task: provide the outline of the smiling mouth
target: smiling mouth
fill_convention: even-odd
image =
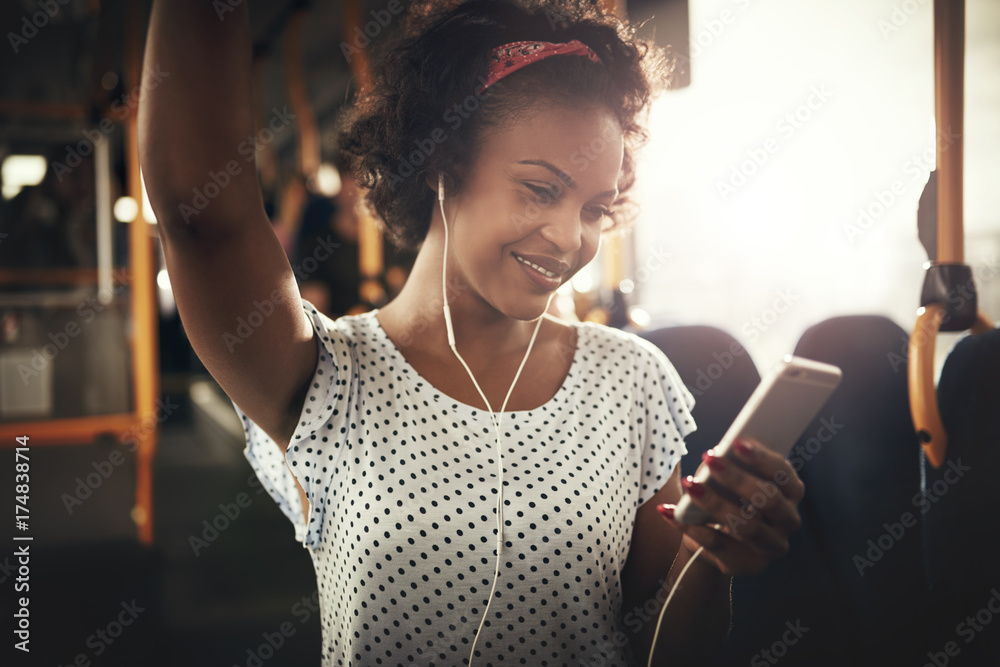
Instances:
[[[539,265],[529,261],[516,254],[513,254],[516,260],[534,269],[549,278],[554,279],[559,278],[560,274],[550,271]]]

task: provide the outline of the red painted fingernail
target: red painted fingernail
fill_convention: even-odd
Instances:
[[[701,483],[695,482],[693,476],[689,475],[682,480],[682,485],[693,497],[702,497],[705,491],[704,487]]]
[[[752,455],[753,451],[752,447],[747,441],[743,440],[736,440],[735,447],[740,454],[747,457]]]
[[[703,460],[710,469],[717,471],[722,471],[726,469],[726,465],[721,458],[717,457],[709,450],[704,453],[702,457]]]
[[[674,520],[674,509],[665,505],[661,504],[657,506],[657,510],[667,519]]]

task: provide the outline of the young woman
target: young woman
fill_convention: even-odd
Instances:
[[[633,176],[633,154],[645,137],[640,117],[663,74],[660,56],[590,2],[475,1],[435,11],[414,3],[396,44],[379,63],[371,91],[346,114],[340,144],[392,238],[420,250],[408,282],[396,299],[378,311],[331,321],[300,298],[293,273],[263,211],[254,167],[238,150],[252,132],[248,21],[244,3],[221,15],[204,0],[161,0],[154,5],[146,62],[170,73],[170,79],[144,93],[140,114],[142,164],[179,310],[194,349],[234,402],[247,430],[247,457],[313,557],[322,607],[324,665],[557,665],[694,664],[717,647],[728,632],[730,577],[758,572],[788,549],[788,535],[798,528],[802,483],[788,463],[758,443],[744,443],[740,463],[707,456],[711,485],[681,483],[679,468],[694,401],[661,351],[633,335],[598,325],[563,322],[544,314],[555,291],[595,257],[603,230],[621,222]],[[720,524],[683,526],[671,518],[684,487]],[[748,522],[729,522],[760,483],[776,491]],[[206,206],[192,208],[192,190],[225,179]],[[679,572],[691,563],[657,630],[657,613]],[[769,483],[781,471],[787,484]]]

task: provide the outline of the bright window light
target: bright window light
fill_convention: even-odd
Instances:
[[[42,180],[46,172],[47,165],[44,157],[36,155],[10,155],[5,158],[0,169],[3,184],[2,193],[4,199],[11,199],[17,195],[23,187],[38,185]]]
[[[140,177],[142,192],[142,208],[143,216],[146,222],[155,224],[157,222],[155,214],[150,203],[143,176],[140,169]]]
[[[821,10],[810,3],[730,2],[726,0],[690,0],[692,38],[706,25],[720,26],[691,62],[691,86],[661,95],[651,110],[650,142],[641,152],[636,194],[643,210],[635,230],[636,267],[656,264],[646,280],[635,280],[634,303],[648,310],[655,327],[681,323],[719,326],[740,340],[763,369],[791,351],[806,327],[838,315],[881,314],[910,331],[914,321],[927,257],[917,238],[916,206],[936,159],[955,142],[946,128],[927,129],[934,112],[933,13],[931,3],[917,3],[903,25],[891,23],[896,0],[846,0]],[[965,253],[971,267],[987,267],[1000,248],[993,184],[1000,160],[996,122],[1000,109],[994,91],[996,50],[988,48],[1000,39],[1000,3],[970,0],[966,64],[965,149]],[[982,309],[995,320],[999,314],[1000,272],[978,272]],[[653,262],[655,248],[670,249],[670,261]]]
[[[322,163],[317,170],[313,187],[321,194],[328,197],[334,197],[340,192],[342,185],[341,177],[335,166],[329,163]]]
[[[574,289],[581,293],[588,293],[593,290],[595,286],[591,271],[586,270],[589,267],[585,267],[574,276],[571,282]]]
[[[116,219],[121,222],[132,222],[136,217],[138,213],[138,206],[134,198],[127,196],[118,198],[114,205],[113,212]]]

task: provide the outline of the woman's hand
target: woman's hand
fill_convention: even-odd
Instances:
[[[683,535],[682,546],[692,552],[704,545],[701,558],[711,563],[727,576],[753,575],[762,572],[771,561],[786,554],[789,548],[789,536],[802,525],[796,506],[804,495],[804,485],[789,462],[783,456],[752,440],[740,440],[727,458],[714,457],[712,449],[705,453],[700,468],[708,466],[710,477],[708,484],[698,484],[691,476],[681,481],[692,502],[713,516],[715,525],[691,525],[680,523],[673,519],[674,505],[658,506],[664,518]]]

